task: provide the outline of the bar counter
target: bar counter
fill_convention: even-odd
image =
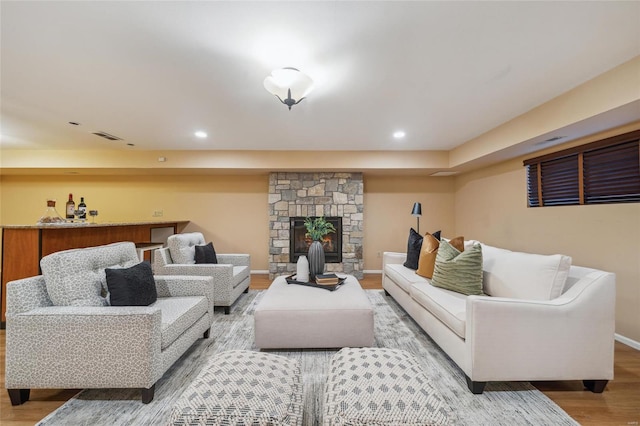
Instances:
[[[42,257],[55,252],[69,249],[95,246],[124,241],[131,241],[135,243],[153,243],[152,236],[153,230],[165,230],[169,233],[180,233],[190,221],[150,221],[148,222],[114,223],[75,223],[20,225],[2,225],[2,263],[1,278],[2,286],[0,291],[1,307],[1,320],[0,327],[4,329],[6,306],[6,286],[7,282],[40,274],[39,262]]]

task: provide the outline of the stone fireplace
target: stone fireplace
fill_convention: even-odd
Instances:
[[[308,217],[322,216],[340,219],[342,231],[333,243],[340,239],[341,247],[340,252],[328,257],[324,268],[328,272],[342,272],[352,274],[358,278],[363,278],[363,179],[361,173],[319,172],[320,173],[274,172],[269,176],[269,218],[270,222],[269,249],[269,272],[271,279],[279,275],[295,273],[298,253],[293,252],[296,248],[292,244],[296,228],[296,220]]]

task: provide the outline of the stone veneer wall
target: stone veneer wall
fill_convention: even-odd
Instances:
[[[326,263],[325,270],[329,272],[342,272],[354,275],[358,278],[363,278],[363,180],[362,173],[337,173],[321,172],[317,173],[275,172],[269,176],[269,210],[270,222],[269,253],[269,271],[271,279],[283,274],[295,273],[296,265],[289,262],[290,228],[290,217],[303,216],[342,216],[343,233],[342,238],[342,263]]]

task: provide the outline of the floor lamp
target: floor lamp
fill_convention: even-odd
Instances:
[[[417,219],[417,233],[420,234],[419,225],[419,221],[421,214],[422,216],[421,207],[421,203],[417,202],[415,202],[413,206],[412,213],[412,215],[416,217]]]

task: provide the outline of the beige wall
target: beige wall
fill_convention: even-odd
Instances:
[[[218,252],[223,253],[241,252],[252,254],[252,269],[267,270],[268,219],[267,208],[268,175],[210,176],[76,176],[2,176],[1,208],[3,224],[30,224],[36,222],[46,207],[46,199],[53,196],[58,200],[57,207],[59,213],[64,215],[64,205],[69,193],[73,193],[77,205],[83,195],[89,209],[99,210],[98,222],[148,221],[156,219],[179,220],[191,220],[185,231],[202,231],[207,239],[213,241]],[[154,210],[163,210],[163,218],[152,218]]]
[[[640,248],[640,203],[536,208],[528,208],[526,201],[526,175],[520,158],[457,177],[455,192],[455,215],[456,231],[467,238],[480,240],[489,244],[514,250],[548,254],[560,253],[572,256],[573,264],[601,269],[617,273],[616,333],[640,342]]]
[[[409,228],[416,228],[416,218],[410,215],[414,202],[421,202],[423,215],[420,219],[420,233],[442,230],[443,235],[451,235],[454,231],[454,180],[450,177],[434,177],[370,176],[364,175],[364,264],[365,270],[381,270],[381,253],[385,251],[406,252]]]
[[[73,193],[76,205],[84,195],[88,208],[99,210],[98,222],[146,221],[159,219],[192,221],[184,231],[202,231],[207,239],[213,241],[218,252],[240,252],[252,254],[252,270],[268,270],[268,175],[224,175],[158,176],[129,175],[125,176],[39,176],[4,175],[0,177],[2,184],[0,211],[3,224],[34,224],[45,210],[47,198],[56,198],[58,211],[62,216],[68,193]],[[421,231],[442,229],[445,235],[454,231],[453,201],[454,180],[449,177],[438,178],[397,176],[364,176],[365,201],[364,214],[364,269],[369,270],[381,270],[381,258],[378,253],[392,250],[405,251],[409,227],[416,227],[416,219],[410,214],[414,201],[422,202]],[[163,210],[163,218],[152,217],[155,210]]]

